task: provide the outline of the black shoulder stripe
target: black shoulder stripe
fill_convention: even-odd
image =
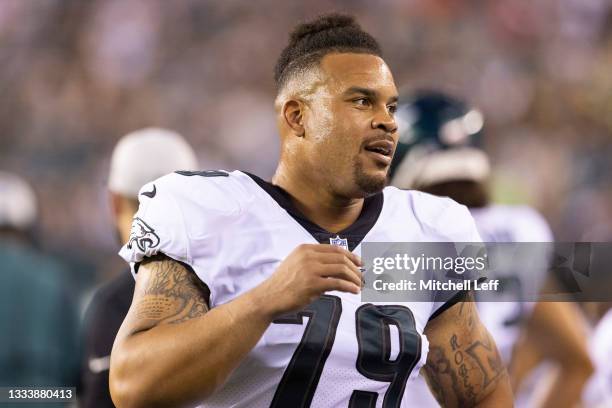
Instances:
[[[191,176],[214,177],[228,177],[229,173],[225,171],[221,170],[213,170],[193,171],[179,170],[174,172],[178,174],[185,176]]]
[[[440,315],[445,311],[454,305],[459,302],[464,301],[467,296],[471,291],[469,290],[464,290],[458,292],[454,295],[445,303],[440,307],[432,314],[428,320],[428,322],[432,320]],[[479,284],[487,280],[487,277],[484,276],[477,279],[477,281]]]
[[[463,301],[469,293],[467,289],[462,291],[458,292],[454,295],[445,303],[440,307],[429,317],[428,322],[434,319],[453,306],[459,302]]]

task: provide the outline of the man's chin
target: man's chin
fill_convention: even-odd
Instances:
[[[370,173],[362,172],[357,172],[355,179],[357,185],[362,192],[366,196],[372,195],[378,193],[382,191],[386,185],[387,179],[386,171],[384,172],[374,172]]]

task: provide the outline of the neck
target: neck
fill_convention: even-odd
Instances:
[[[298,210],[312,222],[333,233],[339,232],[348,227],[356,221],[362,210],[364,199],[342,196],[330,190],[329,186],[292,171],[281,162],[278,167],[272,179],[272,183],[280,187],[290,195],[293,203]]]

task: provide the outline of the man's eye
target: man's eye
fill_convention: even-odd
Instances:
[[[397,105],[391,105],[387,108],[389,112],[389,113],[394,114],[396,113],[397,109]]]
[[[369,106],[370,104],[370,102],[368,98],[357,98],[359,99],[355,99],[354,102],[355,103],[360,106]]]

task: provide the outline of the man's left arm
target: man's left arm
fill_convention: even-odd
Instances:
[[[493,339],[479,318],[476,306],[470,293],[464,301],[455,304],[429,322],[424,330],[429,342],[429,352],[426,364],[421,371],[437,401],[444,407],[513,407],[512,391],[507,372]]]

